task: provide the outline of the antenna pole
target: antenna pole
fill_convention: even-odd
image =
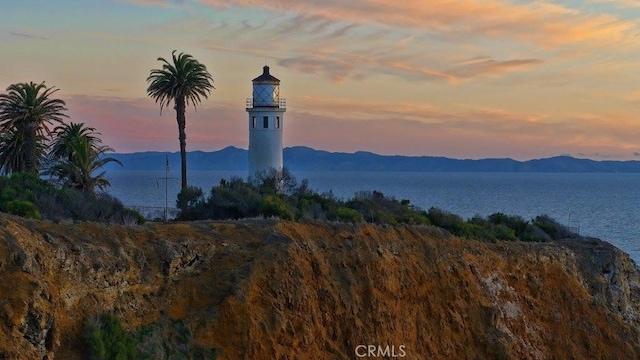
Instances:
[[[165,157],[165,176],[156,178],[156,182],[159,189],[159,180],[164,180],[165,182],[165,195],[164,218],[164,222],[168,222],[168,208],[169,210],[168,201],[168,180],[177,180],[179,179],[169,177],[169,170],[170,170],[168,158],[168,154],[166,154]]]
[[[165,176],[165,202],[164,217],[164,221],[167,222],[167,218],[168,214],[167,215],[168,209],[168,178],[169,168],[168,155],[166,155],[166,159]]]

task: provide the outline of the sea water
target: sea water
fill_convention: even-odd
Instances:
[[[310,187],[320,192],[332,191],[334,195],[344,198],[352,197],[355,192],[378,190],[388,196],[409,200],[424,210],[434,206],[468,218],[476,215],[486,216],[498,212],[530,219],[538,215],[547,214],[563,224],[578,229],[581,235],[598,237],[610,242],[630,254],[637,263],[640,259],[640,174],[546,173],[436,173],[414,172],[292,172],[298,180],[308,179]],[[142,171],[115,171],[107,174],[112,186],[108,191],[129,206],[174,207],[177,194],[180,189],[179,173],[170,172],[167,180],[164,172]],[[190,171],[188,184],[201,187],[206,193],[223,178],[234,176],[246,177],[246,172],[216,171]]]

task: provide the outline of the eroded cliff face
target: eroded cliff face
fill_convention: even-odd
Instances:
[[[367,352],[360,345],[388,348],[388,358],[427,359],[458,359],[639,358],[640,290],[638,271],[627,255],[606,243],[593,239],[539,244],[517,243],[490,244],[457,239],[434,227],[385,228],[368,225],[326,225],[268,221],[202,222],[187,224],[151,224],[139,227],[93,224],[51,224],[0,215],[0,359],[86,359],[81,338],[84,320],[106,312],[115,314],[129,330],[153,325],[166,345],[182,339],[182,350],[196,354],[215,350],[219,359],[354,359]],[[159,349],[154,358],[176,358],[166,349]]]

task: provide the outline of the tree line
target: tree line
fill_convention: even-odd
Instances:
[[[6,93],[0,94],[0,174],[5,176],[0,182],[0,211],[38,218],[44,213],[55,214],[49,200],[43,202],[42,198],[49,198],[56,192],[53,208],[58,208],[61,202],[72,208],[77,207],[69,204],[69,198],[98,199],[116,204],[114,208],[124,208],[118,200],[110,198],[101,192],[111,185],[101,168],[107,163],[114,162],[123,165],[116,159],[107,155],[115,150],[102,143],[101,135],[96,129],[81,122],[64,122],[69,118],[65,101],[54,96],[60,90],[54,86],[50,87],[43,82],[37,83],[32,81],[12,84],[6,88]],[[205,67],[190,55],[173,51],[171,62],[160,57],[163,66],[159,69],[151,69],[148,79],[147,94],[160,105],[160,110],[174,103],[178,128],[182,167],[182,187],[187,188],[186,132],[186,106],[199,104],[202,97],[206,98],[213,88],[213,79]],[[41,179],[47,177],[64,192],[63,200],[50,183]],[[81,195],[71,196],[69,190],[78,191]],[[82,219],[87,214],[79,214]]]
[[[0,95],[0,171],[5,175],[21,172],[49,175],[65,186],[93,194],[96,189],[103,189],[110,185],[103,172],[95,175],[95,171],[107,163],[120,161],[103,155],[114,150],[109,147],[101,144],[100,134],[93,127],[89,127],[82,123],[65,123],[63,119],[69,117],[65,114],[67,110],[65,101],[52,97],[59,90],[54,87],[48,87],[43,83],[26,82],[9,85],[6,93]],[[50,126],[55,126],[51,131]]]

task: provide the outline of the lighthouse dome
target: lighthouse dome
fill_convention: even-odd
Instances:
[[[253,80],[254,85],[255,84],[262,83],[272,83],[279,84],[280,80],[276,78],[269,73],[269,66],[264,65],[263,70],[263,74]]]
[[[277,107],[279,104],[279,88],[280,80],[276,78],[269,73],[269,66],[263,66],[263,74],[253,80],[253,106],[262,107],[260,106],[271,107]]]

